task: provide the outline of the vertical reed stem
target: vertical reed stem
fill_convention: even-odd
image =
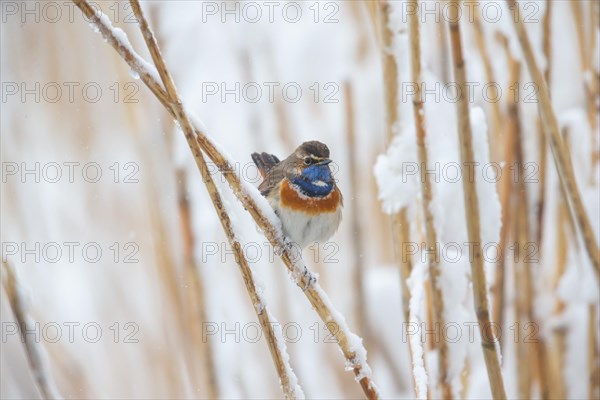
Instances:
[[[463,188],[467,221],[468,239],[474,248],[470,255],[471,259],[471,272],[473,284],[475,311],[478,319],[482,342],[482,347],[492,394],[495,399],[506,399],[503,379],[500,366],[499,355],[495,344],[497,340],[493,331],[490,327],[490,320],[481,245],[481,233],[479,215],[479,207],[474,177],[466,178],[468,174],[463,174]],[[449,23],[454,70],[454,78],[462,94],[467,93],[465,68],[459,22],[460,4],[458,0],[451,0],[449,10]],[[462,95],[458,98],[457,107],[458,131],[460,143],[461,160],[464,166],[474,165],[474,160],[469,108],[466,96]]]
[[[421,68],[421,57],[419,23],[416,0],[410,0],[408,6],[415,12],[409,12],[410,52],[412,80],[416,87],[416,91],[413,101],[413,110],[416,130],[418,155],[421,173],[422,207],[425,223],[425,228],[428,258],[429,275],[431,280],[432,298],[432,303],[434,311],[433,329],[440,330],[440,339],[437,344],[439,348],[438,366],[439,382],[442,399],[452,399],[452,389],[448,379],[449,357],[448,344],[443,334],[445,330],[444,304],[440,279],[440,270],[437,237],[433,221],[433,216],[431,212],[432,186],[427,171],[428,157],[425,142],[426,133],[425,122],[425,113],[421,90],[422,79]]]
[[[545,200],[547,160],[547,141],[543,131],[543,127],[539,118],[536,125],[539,142],[539,151],[538,155],[539,161],[539,186],[538,190],[535,210],[537,219],[536,233],[536,240],[540,254],[542,249],[543,237]],[[552,86],[551,82],[552,66],[552,32],[551,28],[552,16],[552,10],[553,6],[551,0],[546,0],[545,4],[546,6],[545,13],[543,19],[543,26],[542,41],[543,52],[546,59],[546,67],[544,73],[544,77],[550,93]]]

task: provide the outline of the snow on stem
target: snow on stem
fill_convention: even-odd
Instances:
[[[107,17],[102,12],[98,15],[86,0],[73,0],[104,38],[140,77],[170,114],[178,120],[185,116],[191,124],[192,132],[183,131],[200,169],[202,150],[214,162],[227,181],[234,194],[253,218],[273,246],[281,251],[281,258],[298,285],[302,288],[305,295],[322,320],[328,322],[327,326],[345,357],[347,364],[353,371],[367,398],[372,399],[379,399],[379,392],[371,377],[371,370],[366,361],[366,350],[362,345],[360,338],[351,332],[342,316],[333,307],[313,275],[304,264],[302,258],[287,246],[281,228],[281,223],[268,203],[260,194],[257,189],[247,182],[241,180],[233,168],[234,162],[217,144],[210,139],[203,124],[191,114],[186,112],[181,102],[171,102],[166,91],[162,88],[157,78],[158,73],[154,67],[148,65],[132,48],[125,34],[121,30],[113,28]]]
[[[483,352],[492,394],[495,399],[506,399],[505,391],[499,356],[496,345],[497,340],[490,326],[490,317],[486,287],[486,280],[481,249],[481,235],[479,209],[475,179],[469,179],[463,178],[463,188],[465,203],[468,237],[468,241],[473,244],[480,243],[471,256],[471,273],[473,285],[475,312],[478,319],[481,336]],[[466,90],[466,75],[459,21],[460,4],[459,0],[451,0],[452,7],[450,7],[449,24],[453,63],[454,78],[461,90]],[[457,116],[461,158],[463,165],[473,165],[474,159],[469,109],[469,105],[465,96],[460,96],[457,102]]]

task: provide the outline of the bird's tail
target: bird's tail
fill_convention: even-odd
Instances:
[[[256,165],[262,177],[264,178],[270,169],[271,169],[280,162],[277,156],[263,152],[262,154],[256,153],[252,153],[251,156],[253,161]]]

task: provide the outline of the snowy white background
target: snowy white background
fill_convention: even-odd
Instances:
[[[2,3],[1,49],[2,97],[2,255],[13,265],[28,300],[28,314],[40,324],[39,334],[56,387],[64,398],[206,398],[206,352],[195,361],[186,328],[191,320],[179,303],[193,287],[185,275],[176,172],[184,169],[196,241],[195,258],[205,300],[205,329],[219,329],[198,345],[204,353],[209,341],[218,394],[223,398],[280,398],[282,393],[264,339],[255,340],[258,325],[240,274],[184,138],[146,87],[71,5],[55,2],[61,14],[41,3]],[[305,259],[353,331],[364,336],[374,380],[385,398],[414,398],[407,336],[403,332],[400,274],[395,259],[388,210],[408,205],[414,240],[421,239],[420,183],[397,176],[400,163],[417,161],[411,98],[400,98],[398,135],[391,149],[386,149],[381,52],[368,9],[363,2],[276,2],[271,23],[266,3],[175,1],[142,3],[186,107],[200,117],[213,136],[237,161],[242,178],[259,185],[249,153],[263,150],[284,157],[304,140],[320,140],[330,146],[337,180],[345,196],[345,219],[330,243],[304,250]],[[269,306],[286,330],[291,363],[307,398],[359,398],[364,395],[350,373],[344,371],[344,359],[315,313],[267,244],[219,174],[214,173]],[[539,335],[550,335],[554,326],[568,327],[563,374],[568,398],[588,398],[588,305],[598,306],[598,281],[577,238],[570,238],[567,269],[555,289],[556,212],[560,191],[552,158],[549,153],[543,254],[533,268]],[[562,126],[570,127],[569,139],[575,171],[595,233],[599,237],[598,167],[588,161],[598,132],[591,132],[585,112],[585,94],[580,71],[576,31],[568,1],[555,1],[552,24],[553,52],[551,86],[554,107]],[[470,341],[467,324],[475,322],[468,259],[441,265],[446,319],[461,326],[461,339],[450,345],[450,377],[456,396],[491,397],[477,333]],[[5,334],[13,315],[2,291],[2,399],[39,397],[18,336]],[[461,182],[441,182],[433,184],[432,211],[440,244],[467,241]],[[430,163],[459,162],[454,102],[425,101]],[[484,21],[484,31],[497,82],[503,88],[502,109],[508,100],[508,65],[496,32],[508,34],[516,57],[521,58],[506,5],[498,2],[503,17],[497,22]],[[424,78],[430,87],[444,80],[438,27],[432,14],[421,24]],[[518,398],[516,346],[512,336],[514,293],[510,275],[507,284],[503,369],[508,397]],[[497,243],[502,215],[495,184],[478,181],[483,243]],[[478,89],[471,105],[476,160],[486,164],[491,158],[487,135],[490,108]],[[402,2],[392,2],[393,51],[399,62],[399,82],[410,81],[407,29]],[[97,2],[148,61],[149,56],[127,2]],[[361,226],[360,261],[363,266],[366,319],[361,327],[357,313],[359,297],[353,279],[355,256],[350,214],[355,212]],[[468,81],[486,82],[483,65],[475,43],[473,25],[462,23]],[[520,103],[527,161],[538,162],[536,104]],[[353,85],[357,143],[355,149],[348,149],[344,83]],[[424,305],[418,296],[427,275],[425,265],[417,262],[410,284],[421,319],[426,318]],[[42,250],[39,262],[22,250],[57,243],[63,254],[55,263]],[[541,48],[542,23],[526,24],[541,66],[546,64]],[[80,251],[85,243],[95,243],[103,250],[99,262],[87,262]],[[96,162],[102,174],[97,183],[84,180],[82,166]],[[436,380],[436,353],[425,350],[429,384]],[[87,322],[100,326],[103,334],[95,344],[81,330]],[[302,14],[294,24],[282,16],[284,7],[293,17],[297,5]],[[302,88],[297,102],[291,102],[295,90],[282,93],[284,85]],[[62,178],[53,183],[52,163],[61,165]],[[535,17],[541,22],[545,2],[530,2],[536,5]],[[48,339],[57,323],[62,335],[54,344]],[[79,242],[71,262],[65,242]],[[67,163],[76,163],[73,182],[69,182]],[[357,164],[357,177],[349,177],[348,161]],[[537,187],[531,184],[529,203],[536,204]],[[126,343],[127,323],[138,343]],[[40,167],[40,180],[22,171]],[[493,280],[495,264],[487,262],[488,279]],[[235,89],[240,84],[239,99],[221,89]],[[561,314],[554,309],[558,298],[566,304]],[[67,324],[78,323],[71,341]],[[254,88],[262,89],[262,97],[254,103]],[[523,65],[522,83],[532,81]],[[274,99],[269,100],[269,85],[274,82]],[[123,260],[135,248],[132,264]],[[356,184],[356,199],[346,191]],[[6,172],[16,164],[20,170],[13,175]],[[103,91],[94,103],[94,87]],[[468,385],[463,393],[465,362]],[[254,23],[255,7],[263,13]],[[19,246],[16,254],[10,254],[11,244]],[[121,248],[115,261],[114,242]],[[165,279],[173,276],[175,291]]]

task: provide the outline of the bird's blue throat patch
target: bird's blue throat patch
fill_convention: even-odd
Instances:
[[[333,189],[334,185],[334,181],[329,168],[328,165],[311,165],[304,169],[301,175],[298,176],[291,179],[291,182],[298,187],[303,194],[312,197],[323,197],[329,194]]]

